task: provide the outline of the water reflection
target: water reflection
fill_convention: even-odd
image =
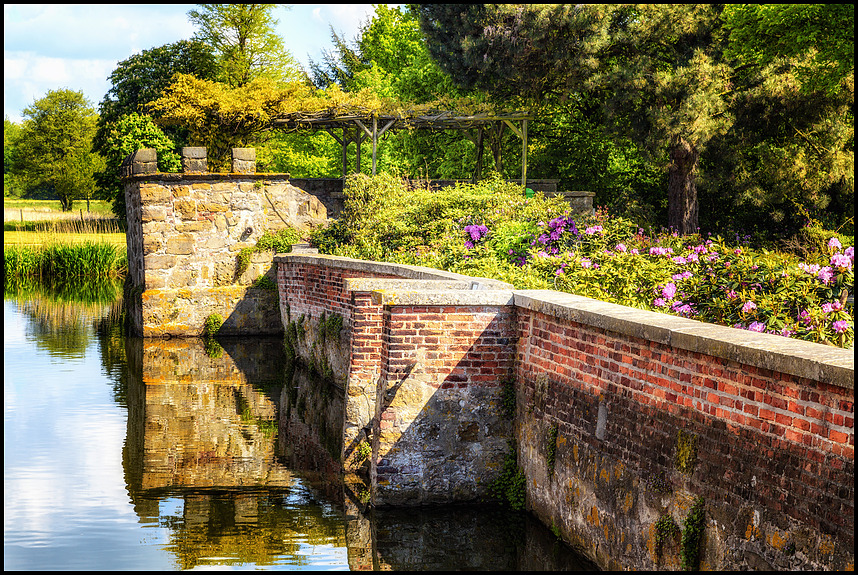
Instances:
[[[198,339],[146,340],[124,337],[116,303],[60,301],[31,294],[10,307],[22,320],[28,341],[5,342],[7,373],[38,374],[38,380],[16,375],[6,392],[5,567],[22,569],[144,569],[255,566],[272,568],[379,569],[591,569],[546,529],[529,517],[490,507],[373,510],[366,507],[369,486],[365,475],[344,476],[339,464],[344,404],[344,390],[286,363],[280,338],[220,338],[216,347]],[[106,424],[124,422],[124,445],[104,443]],[[44,421],[61,421],[72,412],[77,423],[45,432]],[[36,472],[46,487],[41,501],[38,490],[28,489]],[[45,403],[45,391],[61,390],[61,400]],[[125,480],[115,478],[119,462]]]

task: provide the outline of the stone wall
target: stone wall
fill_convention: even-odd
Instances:
[[[484,486],[498,475],[507,438],[515,438],[518,462],[525,474],[527,509],[604,569],[680,569],[683,555],[681,532],[694,533],[688,522],[693,510],[702,509],[700,537],[686,537],[687,549],[700,549],[699,567],[714,569],[852,568],[854,559],[854,357],[849,350],[728,328],[546,290],[516,290],[499,282],[413,267],[307,254],[276,255],[284,325],[318,325],[323,315],[342,315],[343,330],[337,335],[337,375],[345,388],[344,459],[363,441],[372,443],[371,480],[375,505],[412,505],[469,500],[485,494]],[[503,381],[514,379],[517,403],[514,422],[504,417],[501,409]],[[316,363],[326,351],[306,340],[302,349]],[[301,330],[315,338],[319,327]]]
[[[255,280],[264,275],[274,280],[272,265],[273,251],[253,253],[245,270],[240,270],[237,257],[243,248],[252,248],[266,231],[275,232],[288,227],[303,229],[327,221],[326,208],[317,198],[290,184],[288,174],[256,174],[253,150],[233,149],[233,173],[223,174],[206,172],[206,148],[185,148],[182,154],[183,173],[157,173],[154,149],[138,150],[123,163],[128,225],[127,239],[129,264],[130,302],[129,307],[134,333],[148,337],[200,335],[207,317],[215,312],[225,320],[221,332],[225,335],[279,333],[282,329],[275,290],[254,286]]]

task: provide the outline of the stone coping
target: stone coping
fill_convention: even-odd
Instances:
[[[514,302],[513,290],[447,290],[433,291],[392,289],[390,290],[377,290],[372,292],[372,300],[375,305],[394,306],[402,305],[415,306],[512,306]]]
[[[273,262],[286,264],[293,263],[312,265],[318,265],[367,273],[393,275],[408,279],[423,280],[450,280],[466,283],[473,290],[511,290],[515,288],[510,284],[493,279],[468,276],[421,266],[362,260],[322,254],[290,253],[275,254]]]
[[[850,350],[769,334],[752,332],[646,310],[637,309],[552,290],[519,290],[514,292],[515,305],[521,308],[630,336],[660,343],[682,349],[738,362],[744,364],[810,379],[848,389],[854,389],[854,352]]]
[[[257,172],[253,173],[233,172],[229,173],[211,172],[200,172],[196,173],[192,172],[172,172],[168,173],[158,172],[152,173],[142,173],[125,176],[123,179],[133,181],[161,181],[178,182],[183,180],[198,181],[212,180],[221,181],[254,180],[292,180],[291,175],[287,173],[271,173]]]
[[[470,290],[470,282],[455,280],[421,280],[390,278],[347,278],[343,280],[344,291],[371,292],[381,290],[430,291],[457,290]]]

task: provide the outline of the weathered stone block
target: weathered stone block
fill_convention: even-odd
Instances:
[[[163,245],[163,241],[159,238],[150,236],[144,236],[143,241],[143,251],[144,255],[147,255],[156,252],[161,249]]]
[[[183,171],[187,173],[203,173],[208,171],[207,162],[207,152],[205,147],[184,147],[182,150],[182,163]]]
[[[195,240],[193,236],[188,234],[182,234],[167,240],[165,252],[168,254],[183,255],[189,255],[194,253],[194,246]]]
[[[140,187],[140,196],[142,204],[153,203],[163,203],[169,201],[171,196],[170,190],[167,187],[155,184],[145,184]]]
[[[144,223],[152,221],[164,221],[166,218],[166,208],[162,206],[143,206],[141,209],[141,219]]]
[[[170,269],[176,264],[177,258],[172,255],[166,255],[148,254],[144,259],[147,275],[151,270],[166,269]]]
[[[197,211],[196,202],[192,200],[176,200],[173,205],[174,211],[180,214],[183,219],[192,219],[196,217]]]
[[[213,225],[211,221],[205,220],[200,221],[196,221],[176,224],[175,229],[179,232],[203,232],[209,230]]]

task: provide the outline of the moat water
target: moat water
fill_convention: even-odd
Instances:
[[[28,290],[28,294],[6,292],[4,302],[4,570],[150,570],[238,568],[337,570],[589,570],[594,568],[531,516],[490,505],[410,509],[374,509],[368,506],[368,487],[359,476],[344,478],[332,455],[338,452],[337,421],[342,421],[342,391],[286,364],[280,338],[145,340],[123,336],[119,289],[100,287],[77,296],[58,290]]]

